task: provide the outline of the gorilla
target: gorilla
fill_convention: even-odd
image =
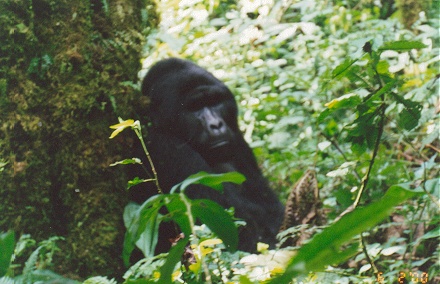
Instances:
[[[283,206],[262,175],[252,151],[245,141],[239,129],[237,119],[237,107],[233,94],[223,83],[206,70],[189,61],[175,58],[159,61],[149,70],[142,83],[142,95],[149,99],[149,106],[145,113],[149,121],[146,143],[158,175],[159,182],[163,192],[168,193],[173,186],[193,174],[203,171],[211,173],[240,172],[246,177],[246,181],[240,185],[225,183],[223,194],[203,185],[192,185],[186,192],[191,199],[204,198],[214,200],[225,208],[234,207],[235,217],[245,220],[246,225],[239,228],[239,250],[255,252],[257,242],[268,243],[272,248],[276,243],[276,236],[281,225],[284,213]],[[165,223],[160,228],[156,253],[168,251],[171,245],[169,239],[175,238],[178,233],[174,225]],[[133,197],[138,202],[143,202],[150,196],[157,193],[153,183],[144,183],[141,188],[135,188]]]

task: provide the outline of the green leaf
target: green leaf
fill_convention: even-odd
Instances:
[[[373,99],[381,96],[388,93],[394,88],[395,84],[398,81],[395,79],[387,83],[375,93],[371,96]]]
[[[129,189],[134,186],[138,185],[138,184],[146,182],[148,180],[140,179],[139,177],[135,177],[135,178],[129,181],[128,181],[127,185],[127,189]]]
[[[138,158],[133,158],[131,159],[127,159],[110,164],[110,166],[122,165],[133,164],[142,164],[142,161]]]
[[[246,275],[241,275],[239,279],[239,283],[242,284],[253,284],[256,282],[252,282]]]
[[[245,176],[237,172],[231,172],[220,174],[215,174],[204,172],[200,172],[186,178],[183,182],[176,185],[171,189],[170,193],[174,193],[179,187],[183,191],[192,184],[201,184],[212,188],[221,191],[223,190],[222,182],[229,182],[237,184],[241,184],[246,180]]]
[[[416,102],[409,100],[403,98],[397,94],[393,93],[391,93],[396,100],[398,102],[404,106],[404,108],[399,114],[399,118],[398,123],[399,127],[401,127],[407,130],[410,130],[416,127],[421,116],[422,106],[423,105],[418,102]]]
[[[160,278],[157,283],[166,284],[173,283],[172,279],[172,275],[176,267],[176,264],[180,261],[184,251],[185,247],[187,244],[189,240],[189,234],[182,239],[177,242],[171,249],[167,257],[165,264],[161,267],[160,272]]]
[[[426,191],[437,196],[439,195],[440,185],[440,178],[438,178],[434,179],[426,180],[424,184],[424,189],[425,187]]]
[[[2,233],[0,235],[0,252],[1,250],[0,259],[0,277],[4,276],[6,273],[10,265],[12,255],[13,255],[15,243],[15,235],[13,231],[8,231],[10,232]]]
[[[183,196],[180,196],[180,194],[171,194],[167,199],[166,203],[166,207],[169,213],[164,217],[166,217],[177,223],[180,229],[184,234],[185,236],[189,236],[192,232],[191,227],[189,220],[189,215],[192,212],[189,212],[183,199],[187,197]]]
[[[150,198],[137,208],[134,204],[129,204],[125,207],[124,214],[124,222],[127,229],[124,240],[123,253],[123,258],[124,264],[128,266],[131,253],[142,236],[143,240],[139,244],[141,249],[145,256],[153,256],[156,245],[157,245],[159,220],[161,216],[159,213],[160,208],[163,206],[166,195],[160,194],[162,195],[156,195]]]
[[[379,74],[389,74],[389,70],[388,72],[390,66],[388,61],[382,60],[380,60],[376,66],[376,69]]]
[[[353,59],[347,58],[344,62],[336,67],[332,72],[332,78],[335,79],[336,77],[343,76],[346,72],[356,61],[357,63],[357,59]]]
[[[281,276],[273,278],[269,283],[278,283],[276,284],[289,283],[295,277],[306,274],[312,271],[316,272],[321,271],[328,265],[335,265],[343,261],[358,251],[353,245],[343,250],[341,247],[357,235],[377,224],[392,213],[393,208],[405,200],[416,195],[416,191],[410,191],[407,184],[390,186],[386,194],[378,201],[362,208],[357,208],[352,212],[345,215],[338,221],[313,238],[310,242],[304,245],[290,262],[286,270]]]
[[[380,51],[387,50],[403,51],[407,51],[413,49],[419,49],[424,48],[427,46],[426,45],[419,41],[409,41],[404,40],[400,41],[395,41],[386,43],[380,47],[379,48]]]
[[[238,231],[236,226],[233,221],[231,215],[226,212],[224,208],[215,202],[211,200],[203,199],[200,199],[192,201],[192,207],[193,216],[199,219],[203,223],[207,225],[223,242],[228,249],[233,252],[236,251],[238,244]]]
[[[424,240],[434,238],[438,238],[440,235],[440,227],[439,227],[435,228],[435,229],[428,232],[422,236],[421,236],[419,241],[422,240]]]
[[[352,94],[347,94],[333,100],[325,104],[325,105],[328,109],[337,110],[335,109],[348,108],[355,107],[361,103],[362,101],[358,94],[350,93]]]
[[[417,126],[421,115],[420,112],[415,112],[412,110],[404,108],[399,114],[399,118],[398,123],[399,127],[401,127],[407,130],[411,130]]]

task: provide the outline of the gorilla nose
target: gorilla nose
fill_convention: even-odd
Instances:
[[[210,124],[210,128],[213,130],[217,130],[221,129],[224,125],[224,123],[223,122],[219,120],[220,121],[213,122]]]

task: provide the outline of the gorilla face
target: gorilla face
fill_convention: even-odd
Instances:
[[[193,147],[202,151],[215,151],[216,148],[225,147],[231,144],[233,140],[233,133],[227,119],[231,114],[228,111],[227,97],[224,94],[224,90],[215,86],[206,86],[198,87],[187,95],[183,104],[181,115],[178,119],[179,128],[188,131],[182,133],[182,138],[190,143]]]
[[[147,95],[151,98],[150,112],[153,119],[153,127],[163,132],[168,132],[171,136],[180,138],[183,142],[190,145],[202,155],[210,158],[222,156],[228,152],[228,148],[234,144],[235,133],[239,133],[237,122],[237,108],[233,95],[224,84],[207,71],[190,62],[177,59],[170,59],[153,67],[149,72],[154,74],[159,70],[168,76],[145,77],[143,86],[149,86]]]

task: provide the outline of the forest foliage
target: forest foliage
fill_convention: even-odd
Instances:
[[[228,85],[235,95],[240,107],[240,126],[248,143],[252,146],[265,175],[282,200],[286,200],[293,184],[308,170],[316,171],[324,223],[320,226],[303,224],[287,230],[284,235],[307,232],[310,238],[299,247],[268,250],[262,243],[259,254],[225,251],[220,239],[229,241],[228,236],[222,235],[211,219],[207,218],[206,226],[192,224],[186,229],[193,234],[191,240],[199,265],[186,267],[179,263],[184,247],[181,242],[168,254],[147,257],[128,269],[123,278],[126,283],[258,283],[265,281],[276,283],[423,283],[439,281],[439,145],[439,36],[438,1],[356,1],[346,0],[322,1],[314,0],[292,1],[170,1],[157,2],[160,24],[147,37],[143,52],[145,56],[139,78],[158,60],[172,56],[190,59],[209,70]],[[138,218],[134,231],[128,231],[130,250],[136,245],[142,232],[153,232],[153,228],[141,223],[157,208],[155,204],[150,211],[135,207],[127,207],[124,217],[132,221]],[[38,246],[36,255],[30,257],[23,274],[50,267],[53,239]],[[0,240],[2,246],[9,248],[9,255],[18,254],[10,249],[15,246],[10,234],[3,234]],[[84,283],[116,283],[103,275],[89,279]],[[175,200],[186,200],[178,192]],[[31,260],[40,257],[42,266]],[[9,259],[2,259],[1,264],[9,263]],[[2,276],[9,271],[0,269]]]
[[[385,220],[377,220],[364,227],[368,220],[354,218],[353,223],[344,223],[347,233],[351,227],[362,227],[361,231],[349,235],[348,243],[360,245],[351,252],[351,257],[331,258],[331,253],[317,257],[340,266],[327,266],[325,273],[304,274],[300,281],[308,282],[349,281],[370,283],[380,279],[385,283],[398,280],[404,273],[407,280],[423,281],[438,274],[438,187],[438,138],[439,134],[438,113],[438,27],[437,16],[438,2],[382,1],[379,6],[377,2],[334,1],[242,1],[209,5],[201,1],[183,2],[163,1],[159,7],[162,16],[160,28],[149,37],[145,52],[144,69],[159,59],[174,56],[189,58],[202,65],[226,82],[236,95],[242,112],[241,128],[247,140],[253,147],[267,176],[285,201],[290,188],[307,169],[314,169],[317,173],[320,195],[329,228],[308,228],[323,235],[335,236],[339,233],[334,227],[342,214],[357,214],[372,204],[391,198],[386,195],[397,187],[411,189],[419,188],[424,194],[416,195],[387,214]],[[261,261],[252,263],[244,275],[253,281],[271,278],[275,272]],[[314,252],[309,251],[310,271],[324,269],[321,265],[313,266],[313,256],[325,251],[326,244],[320,243]],[[373,210],[368,213],[372,221],[380,213]],[[337,248],[344,243],[333,243],[331,251]],[[287,269],[291,273],[297,256]],[[231,279],[244,279],[233,275]],[[286,272],[287,278],[294,275]]]

